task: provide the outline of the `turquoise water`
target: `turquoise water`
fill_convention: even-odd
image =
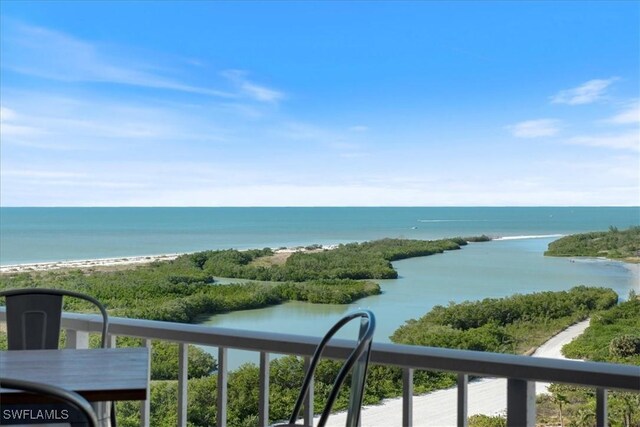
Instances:
[[[321,305],[293,302],[267,308],[229,313],[210,317],[204,323],[213,326],[264,331],[275,331],[295,334],[320,336],[343,314],[357,307],[371,309],[377,317],[377,327],[374,339],[380,342],[389,342],[389,336],[408,319],[421,317],[436,304],[446,305],[450,300],[455,302],[550,290],[566,290],[577,285],[602,286],[612,288],[624,299],[632,288],[639,293],[640,266],[605,260],[573,259],[544,257],[543,253],[547,246],[554,238],[503,240],[471,244],[460,250],[432,256],[399,261],[394,263],[400,277],[396,280],[380,280],[383,295],[367,297],[347,306],[337,305]],[[237,351],[232,353],[232,368],[247,362],[258,362],[255,354]],[[356,331],[349,331],[342,336],[354,335]]]
[[[622,228],[640,224],[639,208],[558,208],[554,207],[518,208],[436,208],[0,208],[0,265],[36,262],[179,253],[221,248],[253,248],[342,243],[388,237],[400,237],[424,239],[482,234],[502,236],[563,234],[606,229],[611,225]]]
[[[508,238],[484,243],[471,244],[458,251],[394,262],[400,279],[380,281],[383,294],[362,299],[351,305],[318,305],[296,302],[255,310],[248,310],[209,317],[203,323],[223,327],[321,336],[343,313],[359,306],[373,310],[378,320],[375,340],[383,342],[408,319],[420,317],[436,304],[547,290],[564,290],[576,285],[593,285],[613,288],[623,299],[632,288],[640,293],[638,266],[604,260],[553,258],[544,257],[543,252],[558,235],[608,229],[610,225],[622,228],[640,224],[640,208],[544,208],[0,208],[0,264],[5,265],[34,262],[177,253],[220,248],[253,248],[342,243],[388,237],[427,239],[484,234]],[[233,367],[256,360],[255,356],[233,351],[230,355]]]

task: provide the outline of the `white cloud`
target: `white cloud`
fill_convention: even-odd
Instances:
[[[107,98],[94,96],[74,97],[61,97],[53,93],[5,90],[3,94],[2,118],[0,133],[3,147],[18,146],[50,150],[113,151],[124,150],[129,153],[149,148],[150,144],[211,143],[226,143],[228,133],[227,126],[218,123],[225,121],[230,122],[239,115],[234,111],[224,111],[195,108],[190,105],[164,103],[160,105],[136,104],[132,102],[113,101]]]
[[[17,115],[16,114],[13,110],[3,106],[0,106],[0,123],[5,123],[16,119]]]
[[[370,157],[370,155],[366,153],[362,152],[346,152],[344,153],[340,153],[339,156],[340,157],[344,159],[359,159],[363,158]]]
[[[614,116],[604,121],[608,123],[617,124],[636,124],[640,123],[640,101],[634,101],[633,103],[629,104],[628,108]]]
[[[54,80],[76,82],[106,82],[151,88],[172,90],[233,99],[236,95],[220,90],[186,84],[178,80],[148,71],[148,70],[161,68],[158,64],[143,62],[134,54],[127,55],[125,47],[119,46],[115,49],[78,39],[58,31],[7,21],[3,37],[2,49],[3,55],[2,66],[21,73]]]
[[[37,127],[25,124],[25,120],[21,118],[19,114],[14,110],[4,106],[0,106],[0,139],[4,145],[9,138],[26,138],[45,135],[45,132]]]
[[[554,136],[560,131],[560,121],[555,119],[539,119],[537,120],[532,120],[520,122],[506,127],[515,137],[524,138],[533,138],[549,136]]]
[[[284,94],[280,91],[257,84],[247,79],[247,72],[242,70],[227,70],[221,73],[222,75],[237,85],[241,92],[246,96],[254,100],[262,102],[276,103],[284,98]]]
[[[1,169],[3,202],[7,206],[331,206],[475,206],[557,205],[561,206],[596,205],[638,205],[638,180],[637,155],[621,152],[611,156],[599,154],[586,159],[569,156],[529,160],[531,167],[516,174],[508,167],[493,167],[484,163],[480,169],[447,169],[446,165],[426,173],[419,169],[403,166],[402,170],[370,167],[380,159],[373,157],[367,173],[334,169],[328,164],[306,165],[297,173],[277,167],[273,163],[259,164],[247,163],[245,159],[230,165],[227,159],[192,159],[186,162],[143,160],[132,162],[124,160],[115,166],[108,161],[88,162],[82,165],[64,160],[54,165],[37,164],[26,167],[16,164]],[[504,161],[496,159],[495,165]]]
[[[246,81],[242,83],[241,87],[244,93],[256,100],[264,102],[276,102],[282,99],[283,95],[281,92],[262,86]]]
[[[338,139],[338,136],[334,133],[330,131],[307,123],[290,121],[282,124],[273,131],[276,136],[292,140],[309,141],[319,143],[326,143]]]
[[[581,85],[575,88],[564,90],[562,90],[555,95],[551,97],[551,102],[555,103],[573,105],[589,104],[599,100],[603,97],[606,90],[614,81],[618,80],[617,76],[607,79],[595,79],[588,81]]]
[[[348,130],[352,132],[365,132],[369,130],[370,129],[366,126],[362,125],[355,125],[348,128]]]
[[[565,141],[570,144],[581,145],[595,147],[599,147],[615,149],[640,151],[640,135],[635,131],[614,135],[579,136],[573,137]]]
[[[82,179],[86,177],[85,173],[67,172],[52,171],[34,170],[21,169],[19,170],[2,170],[2,177],[17,177],[31,179],[61,179],[78,178]]]

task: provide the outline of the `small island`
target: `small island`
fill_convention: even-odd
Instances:
[[[328,248],[316,245],[293,249],[212,250],[180,255],[172,259],[155,260],[147,264],[130,264],[106,269],[78,268],[9,272],[0,275],[0,289],[27,287],[55,287],[89,294],[103,302],[112,316],[190,323],[196,323],[204,316],[239,310],[259,308],[291,301],[330,304],[349,304],[363,297],[380,294],[380,285],[372,280],[397,278],[397,272],[392,265],[392,261],[414,257],[427,256],[460,249],[468,243],[464,237],[438,240],[386,239],[356,243],[341,244]],[[238,279],[237,283],[218,286],[220,277]],[[75,309],[81,310],[90,308],[79,302]]]
[[[549,244],[548,250],[544,254],[545,256],[568,257],[601,257],[635,263],[640,263],[640,226],[633,226],[626,230],[620,230],[616,227],[611,226],[607,232],[594,232],[577,234],[564,237],[557,240]]]

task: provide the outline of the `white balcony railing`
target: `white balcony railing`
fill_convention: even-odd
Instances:
[[[457,426],[467,426],[467,383],[470,376],[507,378],[507,426],[535,426],[535,382],[556,382],[596,388],[596,426],[607,426],[607,390],[640,392],[640,367],[614,364],[551,359],[483,352],[381,343],[373,343],[370,363],[400,367],[403,371],[403,403],[402,426],[412,426],[413,373],[415,369],[453,372],[458,374],[457,409]],[[110,318],[110,344],[114,345],[116,336],[141,337],[149,348],[152,339],[179,343],[178,410],[178,426],[187,425],[187,350],[189,344],[218,347],[217,426],[226,426],[227,402],[227,349],[238,349],[260,353],[259,426],[267,426],[269,417],[269,361],[271,353],[302,356],[307,364],[321,338],[306,336],[230,329],[179,323],[120,318]],[[67,348],[87,348],[89,332],[100,332],[101,320],[99,316],[64,313],[61,327],[67,330]],[[329,358],[340,359],[347,357],[353,345],[347,340],[335,340],[327,348],[324,355]],[[304,410],[305,423],[311,425],[313,418],[313,388],[311,387]],[[150,426],[150,402],[148,398],[141,410],[141,426]],[[0,308],[0,322],[5,320],[4,308]]]

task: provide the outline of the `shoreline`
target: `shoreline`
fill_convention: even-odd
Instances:
[[[123,256],[117,257],[73,260],[48,261],[18,264],[0,265],[0,275],[52,271],[68,269],[79,269],[83,270],[100,269],[123,268],[148,264],[158,261],[171,261],[182,255],[199,252],[191,252],[168,254]],[[618,262],[636,276],[640,277],[640,259],[612,259],[600,257],[568,257],[568,259],[581,260],[589,262]],[[325,250],[332,250],[340,246],[336,244],[329,245],[315,245],[288,247],[271,248],[275,254],[290,254],[298,252],[309,252]],[[497,238],[491,239],[497,241],[511,239]]]
[[[79,260],[73,260],[51,261],[0,266],[0,274],[34,272],[40,272],[65,269],[89,269],[103,267],[117,267],[148,264],[157,261],[169,261],[174,259],[183,254],[161,254],[163,255],[133,256]]]
[[[115,257],[73,260],[45,261],[0,265],[0,275],[7,274],[15,274],[33,272],[42,272],[69,269],[79,269],[83,270],[100,269],[123,268],[130,266],[148,264],[157,261],[170,261],[175,259],[180,256],[192,253],[201,252],[201,249],[196,251],[170,254],[140,255],[121,256]],[[310,252],[336,249],[340,244],[311,244],[306,246],[302,245],[290,247],[272,247],[274,254],[281,254],[288,255],[298,252]],[[519,235],[506,237],[498,236],[491,236],[489,241],[514,240],[540,238],[544,238],[557,235]],[[254,248],[240,250],[250,250]]]
[[[173,254],[148,255],[128,256],[79,260],[46,261],[42,262],[15,264],[0,266],[0,274],[15,274],[33,272],[42,272],[69,269],[76,269],[87,270],[104,268],[104,269],[125,267],[149,264],[158,261],[171,261],[182,255],[199,252],[199,251]],[[337,248],[339,245],[311,245],[306,247],[300,246],[285,248],[271,248],[275,254],[291,254],[297,252],[309,252],[321,250],[331,250]]]
[[[51,271],[69,269],[91,270],[96,269],[117,269],[148,264],[158,261],[171,261],[182,255],[201,252],[199,249],[195,251],[169,254],[143,255],[137,255],[75,260],[69,260],[47,261],[0,265],[0,275]],[[632,257],[617,259],[603,257],[573,256],[569,257],[555,256],[551,255],[550,257],[559,258],[566,258],[573,262],[616,262],[621,264],[635,276],[640,278],[640,257]],[[292,247],[274,247],[270,248],[276,255],[287,256],[297,252],[313,252],[336,249],[340,244],[312,244],[305,246],[301,245]],[[489,241],[502,241],[535,239],[565,236],[561,234],[547,234],[543,235],[490,236]],[[241,251],[250,249],[238,249]],[[468,243],[475,243],[473,240]]]

